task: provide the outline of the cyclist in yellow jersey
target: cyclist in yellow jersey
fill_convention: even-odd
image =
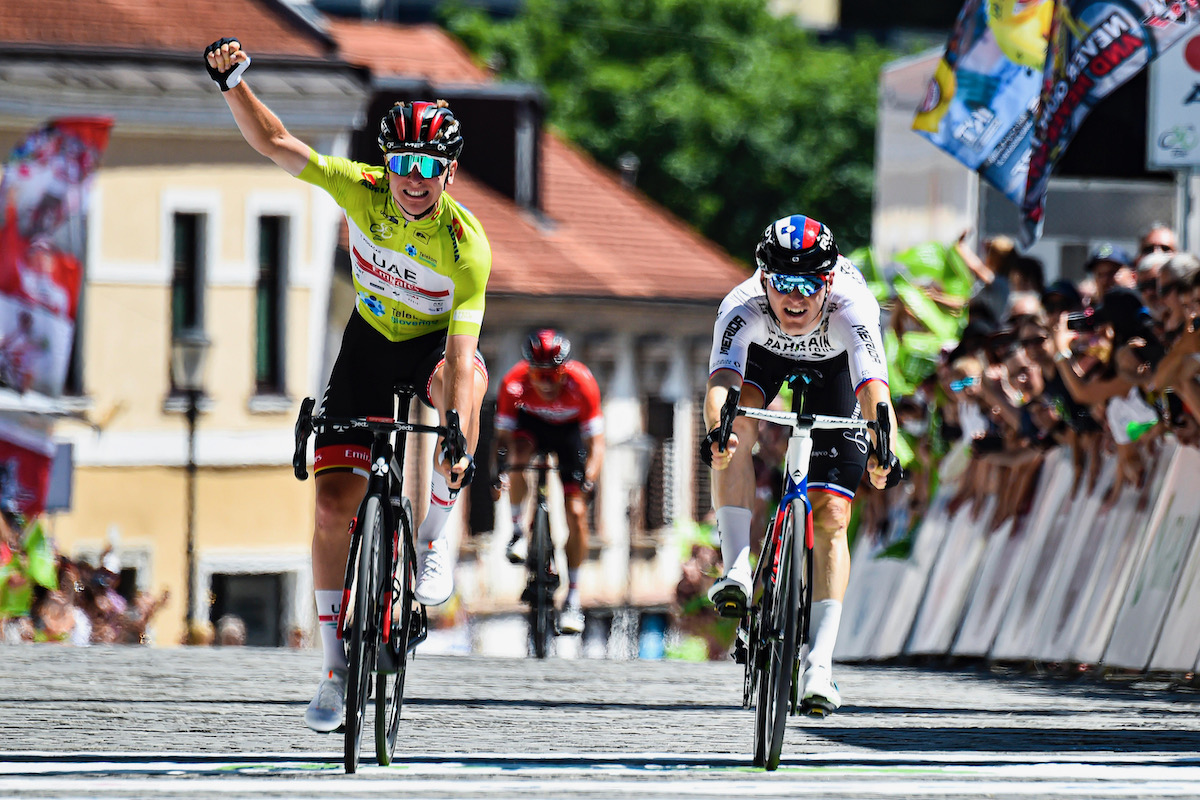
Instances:
[[[319,154],[291,134],[241,79],[251,60],[236,39],[224,38],[204,49],[206,69],[220,88],[247,143],[294,176],[326,190],[345,211],[349,230],[351,263],[357,299],[321,404],[322,413],[333,416],[391,416],[395,383],[415,384],[423,401],[438,409],[443,425],[447,409],[456,409],[463,423],[467,453],[475,452],[480,407],[487,388],[487,369],[477,349],[491,260],[490,246],[478,221],[444,191],[454,179],[463,142],[459,124],[444,101],[398,103],[381,119],[379,137],[385,168]],[[332,433],[317,436],[315,457],[316,501],[312,555],[314,584],[324,653],[323,678],[306,712],[306,723],[316,731],[327,732],[339,728],[343,719],[346,667],[344,651],[336,630],[349,543],[348,529],[366,488],[370,434]],[[443,532],[459,490],[472,480],[475,465],[469,456],[448,464],[439,451],[434,463],[429,512],[419,527],[417,600],[429,606],[444,603],[453,592],[451,557]]]

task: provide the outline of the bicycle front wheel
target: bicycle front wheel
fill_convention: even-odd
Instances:
[[[795,503],[785,511],[773,563],[766,566],[764,599],[759,625],[760,657],[755,732],[755,763],[771,772],[778,767],[790,708],[798,648],[801,553],[795,534]]]
[[[354,567],[355,575],[349,600],[352,616],[349,622],[349,636],[347,644],[348,678],[347,683],[344,761],[346,773],[356,773],[358,764],[371,675],[375,665],[375,644],[378,634],[377,617],[378,605],[378,552],[383,526],[382,511],[379,498],[372,495],[366,502],[357,523],[361,534]]]
[[[396,528],[398,533],[395,541],[399,556],[392,587],[392,619],[390,640],[385,646],[391,649],[395,670],[392,674],[378,673],[376,679],[375,709],[376,751],[379,763],[384,766],[392,764],[400,721],[410,637],[414,626],[415,559],[412,544],[412,509],[408,499],[404,499]],[[389,569],[396,562],[388,562]]]
[[[530,632],[535,656],[540,659],[547,658],[555,632],[554,617],[554,588],[550,579],[554,551],[549,528],[549,516],[545,507],[539,504],[536,511],[533,529],[533,540],[530,554],[535,573],[533,577],[534,590],[530,612]]]

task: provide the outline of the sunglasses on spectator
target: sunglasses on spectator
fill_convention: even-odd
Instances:
[[[1174,282],[1162,286],[1158,291],[1159,296],[1164,297],[1176,292],[1181,292],[1184,288],[1182,283]]]
[[[1157,285],[1156,280],[1148,280],[1137,283],[1137,289],[1143,293],[1154,294],[1158,294]]]
[[[1149,243],[1141,247],[1140,255],[1146,255],[1150,253],[1158,251],[1170,253],[1174,253],[1175,249],[1169,245],[1158,243]]]
[[[1034,347],[1039,346],[1048,340],[1048,336],[1044,334],[1041,334],[1025,338],[1019,340],[1019,344],[1024,347]]]
[[[778,273],[768,273],[767,278],[773,288],[781,294],[786,295],[798,290],[803,297],[809,297],[815,295],[825,284],[822,278],[806,275],[790,275]]]
[[[430,155],[413,153],[390,153],[386,158],[388,169],[401,176],[408,176],[415,167],[422,178],[431,178],[439,176],[448,169],[450,160]]]
[[[959,392],[964,390],[969,387],[976,385],[980,382],[980,378],[977,376],[966,376],[966,377],[950,382],[950,389],[955,392]]]

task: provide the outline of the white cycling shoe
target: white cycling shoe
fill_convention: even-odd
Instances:
[[[562,610],[560,614],[559,625],[559,631],[563,634],[581,634],[585,626],[585,618],[581,606],[577,605],[567,604]]]
[[[728,572],[725,576],[715,582],[708,592],[708,598],[714,605],[719,615],[725,617],[740,618],[746,615],[750,590],[750,584],[753,579],[748,568],[742,570],[735,567]]]
[[[453,574],[448,541],[442,537],[426,543],[419,542],[417,548],[417,568],[418,578],[414,593],[417,601],[426,606],[436,606],[445,603],[453,592]]]
[[[524,564],[527,555],[528,545],[527,538],[524,533],[518,528],[514,528],[514,532],[512,538],[506,548],[506,556],[509,561],[514,564]]]
[[[824,716],[837,710],[841,704],[841,696],[836,684],[832,679],[830,667],[815,665],[805,669],[801,681],[801,704],[803,712],[811,716]]]
[[[344,709],[347,677],[348,673],[346,669],[332,669],[322,678],[315,695],[308,705],[305,714],[305,722],[312,730],[322,733],[332,732],[341,726],[344,720]]]

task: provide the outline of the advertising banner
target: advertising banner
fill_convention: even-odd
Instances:
[[[17,144],[4,166],[0,190],[0,386],[22,393],[33,391],[49,396],[60,395],[65,381],[83,277],[87,191],[91,176],[107,145],[111,119],[55,119]]]
[[[1050,173],[1092,108],[1180,39],[1194,31],[1200,23],[1200,0],[1182,0],[1168,3],[1161,0],[1056,0],[1044,68],[1038,118],[1033,133],[1025,192],[1022,204],[1021,244],[1028,247],[1041,235],[1045,199]]]
[[[1029,153],[1046,55],[1046,43],[1055,0],[967,0],[959,15],[944,54],[929,85],[925,100],[914,118],[913,129],[971,169],[1019,206],[1024,197]]]
[[[1170,169],[1200,167],[1200,117],[1196,114],[1200,108],[1200,33],[1192,33],[1165,52],[1150,66],[1149,81],[1147,141],[1147,166],[1152,169]]]

